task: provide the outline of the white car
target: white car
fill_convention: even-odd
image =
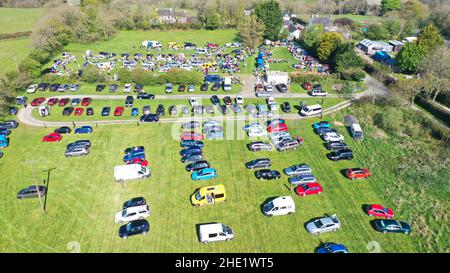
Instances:
[[[244,102],[244,100],[242,94],[237,94],[236,99],[236,103],[239,104],[243,104]]]
[[[193,97],[189,99],[189,104],[190,102],[191,106],[195,106],[199,105],[199,101],[195,98],[194,99]]]
[[[344,140],[344,136],[340,134],[333,132],[329,132],[324,135],[324,140],[328,142],[335,141],[342,141]]]
[[[203,224],[199,226],[199,241],[206,244],[206,243],[210,242],[219,241],[228,241],[233,239],[234,235],[233,230],[229,227],[221,223],[213,223],[209,224]]]
[[[26,91],[28,93],[35,93],[38,87],[38,86],[37,84],[34,84],[30,85]]]
[[[251,137],[262,137],[267,135],[267,134],[266,130],[262,129],[255,128],[248,130],[248,136]]]
[[[265,91],[270,92],[274,91],[273,90],[273,86],[269,84],[268,84],[264,86]]]
[[[306,226],[307,231],[315,236],[321,233],[324,233],[332,231],[336,231],[340,229],[341,228],[341,224],[339,220],[335,214],[331,215],[333,216],[326,216],[313,221],[309,222]]]
[[[290,136],[284,136],[274,139],[271,140],[274,146],[276,146],[280,143],[286,140],[290,140],[294,139]]]
[[[115,222],[121,224],[125,222],[127,222],[135,220],[147,218],[150,214],[150,210],[148,206],[149,205],[143,205],[141,206],[129,207],[124,210],[117,213],[116,212],[115,218]]]
[[[255,122],[256,123],[252,123],[244,126],[242,129],[246,131],[258,129],[258,130],[262,130],[263,128],[264,127],[260,124]]]
[[[275,102],[275,101],[274,97],[271,96],[267,98],[267,103],[268,105],[276,103]]]
[[[130,83],[126,83],[128,84],[125,84],[124,88],[124,92],[126,93],[130,93],[132,88],[132,85]]]
[[[286,131],[282,131],[280,132],[275,132],[270,134],[270,138],[271,140],[276,139],[280,137],[285,137],[290,136],[290,133]]]
[[[185,70],[190,71],[194,68],[190,65],[188,64],[181,64],[180,69],[184,69]]]
[[[263,205],[263,213],[267,216],[275,216],[286,215],[290,214],[295,213],[295,204],[291,196],[282,196],[274,199],[268,202]]]

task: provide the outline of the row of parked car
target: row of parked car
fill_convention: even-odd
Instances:
[[[11,130],[13,130],[19,126],[19,124],[17,121],[13,120],[8,120],[10,121],[5,121],[0,123],[0,148],[5,148],[9,146],[10,141],[9,137],[11,133]],[[4,154],[1,150],[0,153],[0,158],[2,158]]]
[[[32,84],[27,88],[26,93],[31,94],[31,93],[35,93],[37,91],[44,91],[61,92],[72,91],[74,92],[79,90],[81,86],[78,84],[58,84],[56,83],[52,84],[43,82],[43,83],[36,84]]]

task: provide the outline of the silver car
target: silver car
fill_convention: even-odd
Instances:
[[[80,147],[74,147],[76,148],[71,148],[67,150],[66,150],[65,154],[66,158],[80,156],[85,156],[89,154],[89,150],[88,148]]]
[[[284,169],[283,171],[286,175],[291,176],[295,176],[303,174],[307,174],[312,173],[311,167],[309,165],[302,163],[304,164],[297,164]]]
[[[288,180],[288,181],[291,185],[295,186],[308,183],[312,183],[317,182],[317,180],[314,175],[307,173],[309,174],[303,174],[296,176],[290,177]]]
[[[306,228],[308,232],[315,236],[321,233],[323,233],[340,230],[338,229],[342,228],[339,220],[335,214],[331,215],[333,216],[326,216],[310,222],[306,225]]]

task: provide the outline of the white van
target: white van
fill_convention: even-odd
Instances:
[[[263,207],[263,211],[266,216],[277,216],[290,214],[295,213],[295,204],[291,196],[282,196],[274,199],[266,203]]]
[[[150,214],[150,210],[148,206],[149,205],[143,205],[141,206],[129,207],[124,210],[117,213],[116,212],[115,218],[115,222],[121,224],[125,222],[127,222],[135,220],[147,218]]]
[[[325,90],[321,89],[314,89],[310,91],[310,95],[313,96],[327,96],[327,92]]]
[[[363,140],[363,133],[362,129],[360,125],[356,123],[355,123],[350,126],[350,130],[353,138],[356,140]]]
[[[224,77],[223,84],[223,90],[226,91],[231,91],[232,89],[231,81],[232,83],[231,77]]]
[[[199,238],[200,242],[205,243],[219,241],[228,241],[234,238],[234,234],[231,228],[221,223],[213,223],[211,224],[206,224],[200,225],[199,230]]]
[[[146,167],[142,166],[139,164],[129,164],[131,165],[126,165],[116,166],[114,169],[114,177],[117,182],[123,182],[128,180],[137,179],[141,179],[145,178],[150,177],[151,174],[149,169]]]
[[[300,114],[303,116],[311,116],[320,114],[322,111],[322,107],[320,105],[316,104],[317,105],[306,106],[301,109]]]
[[[196,50],[196,54],[207,54],[208,52],[209,51],[205,48],[197,48]]]

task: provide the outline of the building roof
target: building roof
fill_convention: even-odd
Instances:
[[[366,0],[367,5],[374,6],[380,6],[381,4],[381,0]]]
[[[388,43],[394,46],[401,46],[405,45],[401,42],[397,40],[391,40],[387,41],[390,42]]]
[[[364,39],[359,43],[367,47],[376,45],[383,46],[389,45],[388,43],[380,41],[373,41],[368,39]]]
[[[158,15],[163,16],[172,16],[173,14],[173,12],[171,8],[162,8],[164,9],[159,9],[157,10],[158,14]]]
[[[322,25],[326,27],[329,27],[333,25],[332,17],[331,15],[327,17],[320,17],[317,15],[311,15],[310,20],[309,18],[309,23],[312,25]]]
[[[288,28],[287,28],[290,33],[292,33],[298,30],[299,30],[298,26],[291,23],[291,24],[288,25]]]

